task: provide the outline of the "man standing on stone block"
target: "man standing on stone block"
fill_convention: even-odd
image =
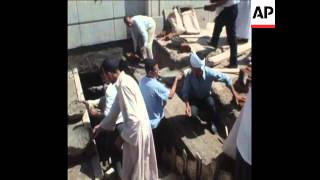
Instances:
[[[117,127],[119,131],[122,142],[123,155],[122,164],[122,174],[120,175],[122,180],[154,180],[158,179],[158,174],[157,163],[152,132],[146,107],[139,87],[135,80],[124,72],[119,70],[119,66],[120,60],[106,58],[102,64],[104,75],[107,81],[115,85],[117,90],[117,94],[114,102],[108,115],[104,117],[104,118],[100,124],[94,127],[93,132],[95,137],[101,132],[114,126],[118,116],[121,111],[124,122]]]
[[[162,137],[164,136],[163,132],[165,120],[164,117],[164,107],[167,101],[173,97],[175,93],[178,81],[182,78],[182,74],[177,74],[175,78],[174,82],[170,90],[157,80],[159,76],[159,69],[158,65],[155,60],[151,59],[146,59],[145,64],[145,70],[147,75],[140,81],[140,87],[146,106],[150,120],[154,138],[158,163],[160,162],[164,142]]]
[[[226,26],[227,37],[230,48],[230,62],[228,66],[228,67],[232,68],[236,68],[238,67],[237,56],[237,50],[236,29],[236,21],[238,13],[238,4],[241,0],[210,0],[210,2],[215,2],[216,12],[217,15],[215,19],[215,23],[212,38],[209,44],[213,46],[216,50],[218,46],[218,43],[223,26]]]
[[[184,81],[182,93],[183,99],[186,105],[186,113],[189,117],[193,116],[197,116],[198,109],[202,109],[210,112],[210,122],[208,122],[209,129],[214,133],[219,133],[217,128],[221,129],[222,125],[218,116],[216,109],[216,103],[214,98],[212,95],[212,85],[213,81],[218,81],[225,82],[232,92],[234,96],[237,103],[242,99],[234,89],[232,84],[232,80],[224,74],[216,71],[210,68],[205,66],[205,60],[201,60],[197,55],[197,54],[193,52],[190,57],[191,70],[187,73]]]
[[[152,49],[153,41],[155,36],[156,24],[153,18],[151,17],[141,15],[137,15],[132,17],[130,16],[126,16],[124,17],[124,21],[131,33],[131,37],[132,37],[135,55],[137,58],[137,49],[138,51],[139,49],[143,59],[144,59],[148,58],[153,59],[153,54]],[[142,40],[142,45],[137,46],[139,45]]]

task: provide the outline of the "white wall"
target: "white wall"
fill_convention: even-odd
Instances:
[[[73,0],[68,2],[68,49],[77,48],[75,47],[85,46],[108,42],[127,38],[126,28],[122,20],[122,17],[125,16],[125,1],[123,0],[106,1],[106,0]]]
[[[197,1],[196,0],[190,1],[173,1],[149,0],[147,3],[147,0],[82,0],[68,0],[68,49],[76,48],[76,47],[92,45],[114,41],[128,38],[127,30],[125,25],[123,22],[122,17],[126,15],[130,15],[143,14],[152,16],[159,19],[164,9],[170,11],[174,5],[192,5],[195,7],[202,7],[210,1],[205,1],[201,0]],[[202,10],[197,10],[199,21],[203,20],[207,21],[211,15],[209,13]]]

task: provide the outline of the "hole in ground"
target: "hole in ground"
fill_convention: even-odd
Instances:
[[[103,96],[104,96],[104,92],[102,91],[93,92],[88,89],[95,86],[103,86],[103,83],[100,76],[99,72],[92,72],[94,73],[89,73],[79,74],[82,87],[85,99],[88,100],[97,99]]]

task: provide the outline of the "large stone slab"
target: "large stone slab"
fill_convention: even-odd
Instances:
[[[231,91],[226,85],[224,82],[213,82],[212,85],[212,91],[217,98],[217,99],[223,106],[227,106],[231,105],[233,99],[233,95]]]
[[[74,78],[71,72],[69,72],[68,75],[68,117],[69,121],[80,120],[82,120],[81,119],[83,115],[86,110],[86,106],[82,103],[80,103],[78,97],[75,82]]]
[[[161,67],[180,68],[182,68],[190,65],[189,60],[190,52],[180,52],[180,49],[172,48],[171,44],[173,40],[166,41],[163,39],[157,39],[154,44],[155,48],[155,52],[154,54],[157,59],[159,59],[160,63],[159,63]],[[206,55],[213,51],[213,48],[207,44],[207,41],[210,40],[212,33],[214,25],[214,23],[208,23],[206,27],[206,28],[201,29],[201,31],[199,35],[179,35],[179,36],[187,41],[187,45],[191,48],[191,51],[196,52],[202,57],[206,57]],[[219,43],[219,46],[224,46],[226,43],[226,33],[224,29],[223,29]]]
[[[91,138],[91,130],[83,125],[84,124],[79,124],[75,123],[77,124],[69,124],[68,127],[68,155],[75,156],[73,155],[78,155],[85,151],[87,146],[89,145]]]
[[[201,172],[201,176],[206,179],[213,177],[214,173],[214,168],[216,165],[216,159],[222,151],[223,140],[217,135],[215,135],[208,131],[203,124],[194,120],[195,119],[188,118],[185,114],[185,105],[183,101],[176,95],[170,100],[169,100],[165,108],[165,115],[170,125],[168,131],[171,136],[170,140],[174,141],[174,145],[177,149],[177,152],[182,150],[180,148],[185,149],[188,155],[187,156],[188,161],[187,170],[186,169],[188,177],[194,180],[197,167],[196,162],[197,157],[201,157],[201,164],[202,168]],[[182,167],[184,163],[180,156],[178,154],[176,157],[176,162],[179,166],[178,172],[183,173]]]
[[[82,103],[81,104],[78,100],[74,100],[76,101],[72,101],[69,105],[68,103],[68,117],[69,121],[80,120],[82,119],[83,115],[84,114],[86,110],[86,106]]]

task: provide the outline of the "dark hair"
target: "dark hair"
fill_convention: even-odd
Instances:
[[[101,65],[105,73],[108,72],[114,73],[118,71],[116,70],[120,70],[119,69],[120,60],[119,59],[106,57],[103,62],[102,65]]]
[[[148,75],[148,72],[153,71],[154,71],[154,68],[157,63],[155,60],[151,59],[145,59],[145,70]]]
[[[126,24],[128,24],[128,18],[130,18],[130,16],[124,16],[123,19]]]

